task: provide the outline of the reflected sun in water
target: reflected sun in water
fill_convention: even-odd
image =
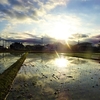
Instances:
[[[55,61],[55,65],[57,65],[59,67],[66,67],[68,64],[69,63],[67,59],[63,57],[58,57],[60,58],[56,58]]]

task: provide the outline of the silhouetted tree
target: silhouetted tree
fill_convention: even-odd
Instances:
[[[10,49],[19,50],[23,50],[24,49],[24,45],[22,43],[14,42],[16,43],[12,43],[10,46]]]
[[[34,50],[40,51],[43,50],[44,46],[40,45],[35,45],[34,48]]]

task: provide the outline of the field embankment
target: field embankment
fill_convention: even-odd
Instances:
[[[25,60],[28,53],[24,53],[26,54],[22,55],[22,57],[18,60],[6,70],[1,74],[0,75],[0,100],[4,100],[6,97],[11,87],[12,83],[18,72],[21,66]]]
[[[88,59],[100,60],[100,53],[66,53],[67,56],[76,57]]]

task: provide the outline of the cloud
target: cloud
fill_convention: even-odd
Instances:
[[[90,37],[86,34],[76,33],[77,34],[72,34],[73,39],[76,38],[81,38],[79,39]]]
[[[0,0],[0,4],[8,4],[8,0]]]
[[[4,19],[10,21],[8,22],[12,22],[15,23],[13,22],[17,23],[18,21],[18,24],[20,20],[21,24],[23,20],[23,24],[25,20],[26,21],[30,19],[32,23],[32,20],[37,20],[36,16],[36,12],[34,6],[32,8],[32,4],[30,7],[30,4],[26,2],[27,3],[23,2],[19,1],[21,0],[8,0],[9,4],[10,5],[3,4],[5,3],[1,4],[0,5],[0,15],[1,13],[0,17]]]
[[[69,1],[70,0],[49,0],[44,4],[40,3],[43,5],[41,5],[42,9],[46,10],[44,11],[49,11],[57,7],[58,6],[62,6],[63,4],[63,6],[67,4]]]
[[[17,20],[19,24],[19,21],[22,23],[20,20],[24,21],[23,22],[23,24],[25,19],[26,21],[30,19],[32,23],[34,21],[32,20],[37,20],[38,22],[38,17],[48,13],[49,10],[50,12],[50,10],[55,8],[55,7],[59,5],[63,5],[67,3],[69,1],[67,0],[50,0],[46,1],[48,0],[43,0],[43,2],[40,0],[2,0],[4,1],[0,1],[0,12],[2,15],[0,17],[5,18],[5,20],[7,20],[14,23],[14,22],[17,23]]]
[[[42,37],[40,37],[36,35],[33,35],[29,33],[23,33],[23,34],[22,33],[10,33],[8,34],[8,37],[5,38],[1,38],[1,40],[4,40],[9,42],[22,42],[22,43],[29,43],[30,44],[31,43],[31,44],[35,44],[36,43],[36,44],[42,44],[42,40],[41,40],[43,38],[43,42],[44,44],[54,43],[55,42],[59,41],[46,35]],[[16,35],[16,38],[15,38],[15,35]],[[23,34],[24,34],[24,35]],[[25,37],[24,36],[25,36]],[[27,37],[26,37],[27,36]]]
[[[4,31],[1,33],[6,32],[8,34],[7,32],[12,33],[10,32],[15,32],[13,33],[17,35],[14,36],[12,37],[19,38],[25,38],[27,36],[29,36],[29,38],[33,36],[31,35],[35,35],[32,32],[33,31],[28,30],[28,28],[29,26],[29,28],[29,30],[31,26],[32,27],[36,34],[39,35],[43,35],[47,34],[51,37],[54,37],[55,38],[57,31],[60,30],[59,34],[62,35],[67,34],[71,34],[76,33],[81,31],[78,31],[82,25],[81,17],[80,19],[78,16],[67,14],[68,15],[64,14],[57,14],[59,15],[51,14],[46,14],[41,18],[40,18],[38,22],[32,22],[33,24],[30,25],[30,27],[28,23],[27,22],[28,21],[31,23],[31,19],[28,17],[26,16],[28,15],[24,16],[23,15],[23,13],[21,13],[22,15],[21,15],[17,12],[13,14],[16,15],[17,15],[17,20],[18,18],[17,23],[16,25],[15,22],[16,24],[16,19],[15,18],[11,20],[14,21],[14,24],[12,23],[10,24],[6,27],[5,26],[5,31]],[[26,26],[23,24],[21,24],[21,21],[23,23],[24,20],[24,23],[25,23],[25,20],[22,19],[26,19],[24,18],[28,19],[26,21],[27,26]],[[22,27],[24,31],[24,32],[22,31],[20,31],[19,30],[20,27]],[[25,33],[26,30],[27,31],[31,32],[30,33],[26,34]],[[17,36],[18,32],[18,30],[21,33],[18,35]],[[62,26],[64,26],[60,28],[62,29],[59,29],[61,25]],[[61,31],[64,29],[63,34]],[[85,34],[84,36],[81,36],[85,38]],[[18,23],[19,23],[22,25],[19,25]],[[24,36],[22,35],[24,34]]]
[[[100,40],[100,34],[96,35],[91,36],[91,38],[98,39]]]
[[[49,36],[56,36],[58,32],[59,34],[59,35],[63,34],[61,35],[68,34],[72,34],[77,32],[81,26],[82,23],[81,22],[80,18],[76,16],[73,17],[73,15],[68,15],[64,14],[58,15],[52,14],[48,14],[44,16],[44,20],[41,20],[39,26],[38,24],[38,28],[42,31],[42,29],[45,34],[49,34]],[[42,22],[42,27],[41,25]]]
[[[62,30],[63,29],[67,31],[67,35],[69,32],[69,35],[71,31],[71,34],[75,32],[80,26],[81,25],[80,18],[79,18],[76,16],[72,17],[74,16],[64,14],[60,15],[47,14],[42,18],[44,19],[40,19],[37,24],[37,22],[35,22],[31,23],[33,24],[27,24],[29,23],[23,24],[23,21],[21,25],[21,21],[20,23],[19,21],[20,24],[18,24],[18,22],[17,20],[17,24],[13,23],[7,24],[5,28],[2,32],[2,34],[3,34],[7,35],[5,33],[9,34],[10,35],[9,33],[13,33],[16,35],[13,37],[17,37],[18,38],[17,34],[20,33],[19,38],[22,36],[24,38],[28,36],[32,37],[32,35],[37,34],[37,36],[44,36],[45,34],[49,34],[47,35],[54,37],[52,36],[56,33],[53,33],[59,29],[56,29],[61,27],[59,26],[63,26],[60,30]],[[60,31],[59,33],[60,35],[63,34],[66,34],[64,31],[63,33]],[[17,19],[13,19],[13,21],[15,20]],[[28,33],[26,32],[27,30],[28,32]],[[26,33],[28,34],[25,34]]]
[[[93,45],[97,45],[99,43],[100,39],[100,34],[93,34],[95,35],[91,34],[86,37],[80,40],[80,42],[89,42],[93,44]]]
[[[22,4],[21,3],[20,1],[22,0],[8,0],[8,2],[12,5],[16,6],[17,4],[17,6]]]
[[[99,17],[100,13],[99,12],[99,0],[94,1],[94,0],[90,1],[92,0],[1,0],[0,3],[0,18],[3,23],[4,19],[8,24],[3,27],[5,28],[2,32],[2,34],[8,33],[7,34],[13,33],[12,37],[15,36],[14,38],[24,38],[27,36],[28,38],[33,37],[34,37],[34,35],[31,30],[35,30],[35,33],[38,35],[44,34],[48,34],[53,37],[53,33],[54,34],[58,32],[61,35],[67,34],[82,33],[84,33],[79,37],[84,39],[88,38],[87,33],[100,33]],[[25,31],[29,31],[30,33],[25,34]],[[52,12],[55,10],[57,13]],[[61,6],[63,8],[60,10]],[[66,11],[62,11],[62,9],[64,10]],[[57,31],[60,30],[60,32]],[[60,9],[55,9],[58,8]],[[24,33],[24,37],[23,35]],[[64,27],[61,27],[62,26]]]
[[[74,34],[73,34],[69,37],[68,42],[69,40],[69,43],[73,44],[77,44],[79,42],[90,42],[90,38],[88,34],[76,33]]]

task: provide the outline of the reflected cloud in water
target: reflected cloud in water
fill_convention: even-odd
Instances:
[[[4,72],[6,69],[10,67],[10,65],[11,65],[20,58],[20,56],[16,56],[12,55],[9,53],[0,53],[0,74]]]
[[[12,100],[12,98],[15,100],[29,100],[27,99],[36,100],[67,100],[82,100],[80,99],[86,100],[90,100],[88,99],[95,100],[99,99],[99,93],[100,85],[98,81],[100,81],[100,71],[99,64],[90,60],[80,58],[72,57],[68,57],[64,54],[59,54],[59,56],[58,56],[55,54],[41,54],[37,53],[39,54],[29,54],[28,57],[22,66],[19,72],[16,77],[12,86],[12,89],[7,99],[8,100]],[[95,92],[96,99],[93,99],[95,98],[91,96],[94,95],[94,90]]]

